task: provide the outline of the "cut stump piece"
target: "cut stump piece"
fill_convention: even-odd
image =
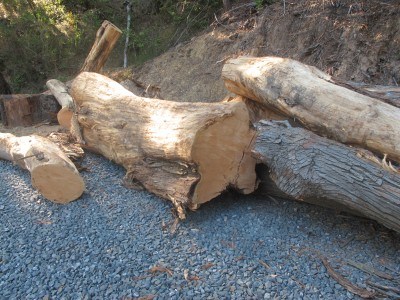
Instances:
[[[60,107],[55,98],[49,93],[44,93],[40,94],[22,94],[0,95],[0,118],[4,126],[10,127],[23,126],[30,126],[42,122],[52,122],[56,115]]]
[[[8,133],[0,133],[0,158],[12,161],[20,166],[21,168],[26,169],[31,173],[31,179],[33,187],[37,189],[44,197],[56,203],[64,204],[75,200],[81,196],[85,188],[85,183],[74,165],[58,146],[43,137],[33,135],[29,136],[17,137]]]
[[[390,159],[400,162],[400,109],[379,100],[332,83],[332,77],[314,67],[308,66],[294,60],[275,57],[254,58],[246,57],[241,57],[234,59],[228,60],[222,69],[222,76],[228,89],[232,92],[259,102],[271,109],[301,122],[306,128],[340,142],[359,146],[381,154],[387,154]]]
[[[331,140],[324,138],[304,129],[291,127],[288,122],[262,121],[257,124],[258,135],[253,152],[254,157],[269,168],[268,173],[264,176],[261,187],[266,178],[272,180],[282,193],[298,200],[330,207],[340,206],[379,222],[387,227],[400,232],[400,174],[392,167],[384,162],[378,163],[374,161],[374,156],[366,150],[349,147]],[[273,194],[277,192],[272,189]]]
[[[122,33],[120,29],[110,22],[105,20],[97,31],[95,41],[81,69],[81,72],[86,71],[97,72],[101,71],[102,68],[106,62],[116,43]]]
[[[184,217],[183,208],[197,209],[199,205],[216,197],[227,188],[234,188],[244,193],[251,193],[256,187],[255,161],[249,154],[255,132],[250,126],[249,113],[243,102],[216,103],[183,103],[139,97],[125,89],[115,81],[96,73],[82,72],[74,81],[71,87],[71,94],[79,108],[78,119],[87,147],[124,166],[127,171],[127,178],[157,195],[172,201],[180,212],[180,218]]]

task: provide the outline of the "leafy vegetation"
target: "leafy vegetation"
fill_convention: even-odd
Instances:
[[[25,1],[15,0],[1,0],[0,5],[0,38],[2,42],[0,46],[0,70],[9,81],[14,92],[28,92],[43,91],[45,80],[49,78],[57,78],[65,80],[75,75],[78,71],[91,47],[96,31],[105,18],[124,30],[126,26],[126,12],[123,0],[29,0]],[[221,0],[132,0],[132,28],[130,32],[129,57],[129,64],[139,64],[163,52],[169,47],[185,40],[208,25],[213,15],[223,5]],[[110,59],[108,66],[113,67],[122,66],[123,40],[122,37]]]

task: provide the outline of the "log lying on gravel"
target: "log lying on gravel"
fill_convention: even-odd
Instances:
[[[32,185],[46,198],[56,203],[68,203],[80,197],[85,188],[84,182],[74,165],[59,147],[45,138],[33,135],[29,136],[17,137],[8,133],[0,133],[0,158],[12,161],[19,165],[22,169],[27,169],[31,174]]]
[[[181,218],[184,218],[184,208],[196,209],[199,205],[214,198],[230,186],[244,193],[252,193],[256,187],[255,161],[249,153],[255,133],[250,124],[248,110],[243,102],[208,103],[182,103],[138,97],[107,77],[95,73],[83,72],[72,83],[71,94],[79,108],[78,118],[87,147],[124,166],[127,171],[127,178],[132,182],[142,186],[155,194],[172,201],[178,209]]]
[[[263,177],[271,179],[282,193],[298,200],[332,207],[335,203],[377,221],[390,228],[400,232],[400,174],[387,165],[381,166],[374,162],[371,153],[363,149],[352,148],[319,136],[302,128],[292,128],[287,121],[283,122],[275,121],[260,121],[257,125],[258,135],[253,152],[254,157],[269,167],[269,173]]]
[[[315,68],[290,59],[273,57],[257,58],[242,57],[226,61],[222,71],[222,76],[228,89],[237,94],[262,103],[270,109],[284,114],[299,121],[308,129],[343,143],[355,145],[383,154],[387,154],[389,158],[400,162],[400,109],[376,99],[355,92],[332,83],[330,76]]]

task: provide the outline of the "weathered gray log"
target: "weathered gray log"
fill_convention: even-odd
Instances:
[[[400,174],[384,162],[379,166],[371,153],[363,149],[353,148],[319,136],[304,129],[291,127],[287,121],[260,121],[257,125],[258,135],[253,152],[254,157],[269,168],[267,176],[271,179],[282,193],[298,200],[328,206],[332,206],[331,202],[346,207],[351,210],[377,221],[387,227],[400,232]]]
[[[381,154],[387,154],[389,158],[400,162],[400,109],[376,99],[332,83],[332,77],[314,67],[308,66],[294,60],[275,57],[252,58],[247,56],[234,59],[228,60],[222,69],[222,76],[228,89],[237,94],[258,101],[270,109],[281,112],[289,118],[295,119],[308,129],[343,143],[359,146]]]

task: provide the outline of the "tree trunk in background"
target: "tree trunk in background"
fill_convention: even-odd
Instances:
[[[131,1],[126,1],[127,20],[126,35],[125,45],[124,50],[124,60],[123,67],[126,68],[128,64],[128,55],[129,41],[130,31],[131,15],[131,11],[132,5]]]
[[[91,50],[85,61],[81,70],[81,72],[84,71],[98,72],[102,69],[115,45],[122,32],[114,25],[108,21],[104,21],[101,26],[98,30],[96,34],[96,38]]]
[[[223,6],[225,11],[227,11],[231,9],[231,1],[229,0],[223,0]]]
[[[390,228],[400,232],[400,174],[383,162],[375,162],[372,154],[365,150],[350,147],[321,137],[302,128],[291,128],[288,122],[262,121],[257,124],[258,135],[253,152],[254,157],[264,164],[268,166],[267,174],[261,174],[265,183],[263,193],[282,196],[286,195],[298,200],[330,207],[346,208],[372,219]],[[271,184],[271,180],[275,185]]]
[[[45,138],[33,135],[29,136],[17,137],[8,133],[0,133],[0,159],[9,160],[17,164],[22,168],[28,170],[31,174],[32,185],[46,198],[54,202],[63,204],[73,201],[80,197],[85,188],[84,182],[76,168],[70,160],[57,145]]]
[[[0,95],[3,94],[11,94],[12,92],[10,87],[6,80],[1,72],[0,73]]]
[[[222,69],[222,76],[228,89],[232,92],[259,102],[268,108],[281,113],[292,119],[300,121],[306,128],[343,143],[355,145],[380,153],[400,163],[400,113],[400,109],[371,97],[357,93],[352,90],[331,83],[332,77],[314,67],[308,66],[294,60],[275,57],[254,58],[242,57],[234,59],[228,60]]]
[[[256,187],[255,160],[249,154],[255,133],[250,126],[249,114],[244,103],[240,102],[208,103],[183,103],[139,97],[133,94],[114,81],[100,74],[83,72],[72,82],[71,95],[79,108],[78,119],[87,147],[125,167],[129,182],[143,187],[161,197],[172,201],[183,219],[185,208],[196,209],[199,205],[216,197],[229,187],[246,194],[254,191]]]

